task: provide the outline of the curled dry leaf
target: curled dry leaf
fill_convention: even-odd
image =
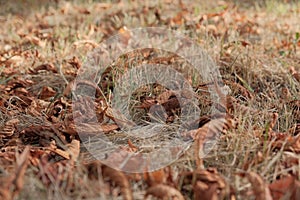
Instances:
[[[300,199],[300,183],[295,177],[291,176],[286,176],[288,177],[285,177],[275,181],[269,185],[269,188],[271,192],[273,199],[281,199],[285,200],[292,199]]]
[[[226,133],[227,130],[238,127],[237,126],[237,121],[230,116],[231,115],[221,114],[215,114],[217,115],[210,116],[206,116],[202,117],[196,122],[199,124],[195,124],[193,121],[194,124],[189,124],[192,126],[199,126],[201,127],[195,130],[191,130],[183,134],[184,137],[190,137],[195,140],[194,150],[196,162],[198,169],[201,169],[203,166],[203,162],[201,158],[203,157],[205,143],[208,141],[214,141],[219,138],[219,137],[222,133]]]
[[[77,69],[79,69],[81,66],[82,65],[79,59],[75,56],[73,56],[73,58],[66,61],[70,64],[70,65]]]
[[[256,198],[256,200],[271,200],[273,199],[270,192],[269,188],[262,178],[257,174],[254,172],[251,172],[244,174],[248,179],[252,186],[254,194]]]
[[[300,134],[298,134],[300,129],[299,130],[299,125],[296,124],[296,125],[286,132],[282,133],[276,132],[271,132],[270,136],[274,139],[275,137],[275,141],[272,144],[273,147],[277,149],[281,149],[284,144],[284,150],[287,151],[291,151],[297,153],[299,153],[300,151]],[[293,136],[294,135],[296,136]]]
[[[167,182],[171,182],[171,185],[173,181],[172,178],[171,169],[170,167],[166,167],[156,171],[150,172],[148,172],[148,171],[144,173],[144,178],[148,185],[152,186],[158,184],[167,184]]]
[[[84,14],[87,15],[91,13],[88,9],[80,7],[75,7],[75,8],[80,14]]]
[[[296,135],[298,136],[290,137],[290,139],[285,147],[285,150],[288,150],[298,153],[300,152],[300,135]]]
[[[41,91],[39,97],[41,98],[39,99],[45,100],[51,98],[49,97],[54,97],[56,95],[56,91],[52,88],[48,86],[44,86]]]
[[[15,131],[16,128],[15,127],[19,122],[20,121],[16,118],[12,119],[6,122],[4,126],[2,127],[0,127],[0,138],[3,137],[8,137],[13,135]]]
[[[55,66],[51,63],[45,63],[47,64],[42,64],[34,68],[32,71],[33,74],[37,74],[41,71],[50,71],[54,73],[57,73],[57,70]]]
[[[132,200],[133,198],[132,192],[130,188],[130,184],[128,180],[124,174],[123,172],[115,170],[115,169],[103,165],[102,168],[102,173],[104,178],[108,178],[117,185],[121,188],[121,190],[124,200]]]
[[[184,200],[184,198],[182,194],[176,189],[170,186],[162,184],[157,184],[147,189],[145,196],[145,199],[149,199],[147,198],[151,195],[157,198],[162,199],[182,200]]]
[[[216,200],[219,199],[218,187],[218,185],[217,184],[213,184],[209,186],[206,184],[200,181],[197,181],[194,186],[193,188],[194,192],[194,199],[212,200]]]
[[[217,199],[221,199],[225,197],[227,195],[228,191],[227,184],[222,176],[219,175],[216,169],[208,169],[206,170],[196,171],[196,182],[194,186],[194,195],[195,199],[200,199],[197,197],[201,197],[201,199],[205,199],[204,196],[208,199],[212,199],[216,198]]]
[[[165,91],[157,96],[157,101],[161,104],[165,103],[166,102],[170,99],[170,97],[175,95],[174,91],[168,90],[166,91]]]
[[[65,150],[57,149],[55,145],[54,148],[50,148],[51,151],[59,155],[68,160],[71,159],[72,161],[76,161],[79,155],[80,151],[80,141],[74,139],[70,144],[66,144],[67,149]]]
[[[6,66],[18,66],[22,65],[23,62],[24,64],[24,58],[22,56],[18,55],[14,55],[14,56],[9,58],[4,61],[0,61],[0,63],[5,63]],[[15,71],[11,69],[7,68],[6,67],[4,72],[8,74],[12,74],[16,72]]]
[[[33,35],[28,35],[26,36],[25,37],[25,41],[28,41],[33,44],[43,48],[46,46],[46,42],[41,40],[41,39]]]
[[[107,107],[105,110],[105,115],[112,120],[121,128],[127,127],[131,127],[135,124],[134,123],[126,118],[126,116],[125,116],[119,111],[117,111],[110,107]]]
[[[162,183],[166,183],[167,175],[164,169],[162,169],[152,172],[150,172],[146,173],[146,183],[147,181],[149,185],[153,185]]]
[[[194,199],[201,199],[205,200],[218,199],[224,199],[224,198],[229,196],[229,187],[224,178],[219,174],[215,168],[210,168],[206,170],[196,170],[192,172],[185,172],[181,173],[179,177],[183,177],[183,181],[185,185],[190,184],[192,184],[194,192]]]

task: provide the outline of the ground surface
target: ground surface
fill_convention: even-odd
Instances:
[[[129,1],[97,3],[92,1],[84,2],[47,1],[29,1],[1,2],[0,18],[0,199],[204,199],[300,199],[300,156],[300,4],[296,1],[282,1],[269,0],[253,2],[243,1],[172,1],[168,0],[154,1]],[[114,170],[93,159],[82,143],[75,127],[72,111],[72,91],[74,80],[86,59],[87,52],[97,48],[102,41],[118,33],[125,38],[125,43],[131,40],[126,30],[140,27],[164,27],[179,31],[200,45],[213,59],[219,68],[224,83],[193,81],[187,72],[187,77],[194,89],[199,105],[203,111],[215,102],[207,95],[207,86],[231,88],[227,97],[222,97],[219,107],[222,112],[218,115],[202,112],[195,124],[195,128],[184,133],[193,141],[193,146],[171,165],[157,171],[132,174]],[[122,125],[118,116],[112,116],[110,104],[115,77],[121,70],[126,71],[133,63],[132,58],[138,57],[137,62],[160,64],[181,63],[180,59],[171,53],[155,51],[139,51],[126,56],[124,60],[118,60],[105,72],[107,76],[98,83],[101,93],[97,94],[95,102],[96,114],[99,123],[92,127],[82,123],[82,131],[90,136],[100,128],[125,151],[139,153],[144,150],[138,140],[126,138],[120,130]],[[153,121],[153,116],[163,107],[166,112],[164,118],[158,114],[154,120],[163,120],[168,124],[173,124],[180,115],[178,101],[169,89],[155,84],[139,88],[133,95],[130,113],[136,117],[135,122],[145,126],[145,121]],[[213,136],[218,135],[218,144],[203,158],[199,158],[198,154],[204,146],[203,139]],[[83,106],[77,114],[88,113],[91,107]]]

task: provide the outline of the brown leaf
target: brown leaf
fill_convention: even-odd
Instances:
[[[152,186],[158,184],[166,184],[168,174],[166,172],[166,168],[162,168],[162,169],[156,171],[150,172],[148,172],[148,171],[144,173],[144,178],[148,185]]]
[[[17,118],[13,118],[15,119],[12,119],[6,122],[4,126],[2,127],[0,127],[0,138],[3,137],[12,136],[14,134],[16,127],[15,129],[16,125],[20,122],[19,121]]]
[[[26,37],[25,35],[25,40],[28,41],[33,44],[38,46],[42,47],[42,48],[46,46],[46,42],[41,40],[41,39],[33,35],[27,35]]]
[[[130,188],[130,184],[128,180],[124,174],[123,172],[119,171],[116,170],[107,166],[103,166],[102,168],[103,176],[104,177],[108,178],[120,187],[121,189],[122,194],[124,199],[127,200],[131,200],[133,199],[132,192]]]
[[[165,103],[166,102],[170,99],[171,96],[175,95],[173,91],[169,90],[165,91],[157,96],[157,101],[161,104]]]
[[[193,130],[191,130],[182,134],[185,137],[190,137],[195,140],[194,149],[195,156],[197,168],[200,169],[203,167],[202,155],[203,156],[205,152],[204,146],[207,141],[213,141],[217,139],[222,133],[227,133],[225,132],[229,129],[236,128],[237,124],[237,121],[232,118],[228,115],[224,114],[215,114],[217,115],[201,117],[198,121],[197,119],[198,126],[202,126],[200,128]],[[192,122],[195,124],[191,124],[188,126],[196,126],[195,122]]]
[[[269,187],[267,185],[259,175],[254,172],[248,172],[250,173],[246,173],[246,176],[251,184],[252,184],[253,191],[256,198],[256,200],[271,200],[273,199],[271,195]]]
[[[202,199],[206,200],[211,199],[223,199],[227,196],[229,195],[229,187],[224,178],[219,174],[215,168],[210,168],[206,170],[196,170],[192,172],[185,172],[181,173],[179,177],[183,177],[183,178],[185,185],[189,184],[193,184],[194,195],[194,199]]]
[[[162,105],[154,104],[156,105],[151,106],[149,110],[148,114],[153,122],[157,122],[157,123],[161,122],[165,122],[167,118],[168,117],[166,112],[165,111],[165,110]]]
[[[45,100],[49,99],[50,98],[55,96],[56,95],[56,91],[52,88],[48,86],[44,86],[41,91],[39,97],[40,99]]]
[[[286,176],[288,177],[285,177],[275,181],[269,185],[269,188],[271,192],[273,199],[300,199],[300,183],[295,177],[291,176]]]
[[[171,115],[173,111],[173,110],[181,108],[180,107],[180,103],[176,97],[172,98],[168,99],[169,100],[161,104],[169,116],[170,115]]]
[[[211,200],[217,200],[219,199],[219,195],[217,191],[218,191],[218,185],[216,183],[209,185],[200,181],[197,181],[193,188],[194,192],[194,199]]]
[[[55,66],[51,63],[45,63],[47,64],[42,64],[34,68],[33,72],[32,73],[36,74],[40,72],[41,71],[50,71],[54,73],[57,73],[57,70]]]
[[[89,15],[91,13],[88,9],[80,7],[76,8],[76,10],[81,14]]]
[[[73,58],[66,61],[75,68],[78,69],[81,67],[81,63],[79,59],[75,56],[73,56]]]
[[[286,150],[291,150],[291,151],[299,153],[300,151],[300,135],[296,135],[298,136],[292,137],[294,138],[290,141],[288,143],[285,147]]]
[[[105,115],[112,120],[121,128],[128,127],[132,127],[134,124],[135,123],[131,121],[126,118],[126,116],[125,116],[119,111],[117,111],[110,107],[107,107],[105,111]]]
[[[184,198],[182,194],[176,189],[170,186],[162,184],[157,184],[147,189],[145,196],[145,199],[147,199],[147,197],[151,195],[157,198],[163,199],[184,200]]]
[[[299,153],[300,151],[300,135],[298,134],[295,136],[290,135],[289,132],[280,133],[276,132],[273,132],[270,134],[272,138],[275,138],[275,140],[276,141],[272,142],[272,146],[276,148],[276,149],[280,149],[284,144],[284,150],[289,151],[296,152],[294,153]]]
[[[134,107],[137,108],[144,108],[148,109],[152,106],[156,104],[156,100],[151,98],[147,98],[140,104],[142,105],[138,105]]]
[[[71,159],[72,161],[76,161],[79,155],[80,151],[80,141],[75,139],[73,139],[71,143],[67,144],[66,145],[67,149],[65,150],[63,150],[59,149],[55,146],[49,148],[50,150],[51,151],[59,155],[68,160]]]
[[[288,87],[283,87],[281,91],[281,97],[280,101],[281,101],[285,102],[286,100],[291,99],[292,96],[290,90],[289,91]]]

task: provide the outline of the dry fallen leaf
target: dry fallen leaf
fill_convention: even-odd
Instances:
[[[0,127],[0,138],[4,137],[8,137],[13,135],[15,131],[17,123],[18,125],[19,123],[19,119],[15,118],[13,119],[12,119],[6,122],[4,126],[2,127]]]
[[[50,150],[51,151],[64,158],[68,160],[71,159],[72,161],[76,161],[79,155],[80,151],[80,141],[75,139],[73,139],[71,143],[67,144],[66,145],[67,149],[65,150],[59,149],[55,146],[49,148]]]
[[[124,174],[123,172],[116,170],[107,166],[103,166],[102,169],[102,173],[104,178],[108,178],[118,186],[122,189],[121,190],[124,200],[131,200],[133,199],[132,192],[130,186],[130,184],[128,180]]]
[[[192,185],[194,193],[194,199],[201,199],[205,200],[216,199],[224,199],[224,198],[229,196],[229,186],[223,177],[219,174],[215,168],[209,168],[205,170],[201,169],[202,170],[196,170],[192,172],[184,172],[180,174],[179,178],[182,179],[183,177],[183,181],[187,186],[188,184]]]
[[[285,200],[292,199],[297,200],[295,199],[300,199],[300,183],[295,177],[291,176],[286,176],[288,177],[285,177],[275,181],[269,185],[269,188],[271,192],[273,199],[280,199]]]
[[[25,37],[25,41],[28,41],[33,44],[43,48],[46,46],[46,41],[43,41],[39,38],[33,35],[28,35],[26,36]]]
[[[57,73],[57,68],[53,65],[55,64],[49,63],[44,63],[46,64],[42,64],[36,67],[32,70],[32,73],[37,74],[41,71],[50,71],[54,73]]]
[[[48,86],[44,86],[40,92],[39,98],[43,100],[45,100],[49,98],[54,97],[56,95],[56,91],[52,88]]]
[[[215,200],[219,199],[219,193],[217,192],[218,190],[217,186],[219,185],[215,184],[208,185],[200,181],[196,181],[196,182],[193,189],[194,191],[194,199],[211,200]]]
[[[281,133],[279,132],[271,132],[270,136],[276,140],[271,144],[274,148],[279,149],[283,147],[281,146],[284,146],[284,150],[287,151],[291,151],[297,153],[299,153],[300,151],[300,135],[298,134],[295,136],[289,134],[290,129],[288,132]],[[290,130],[293,131],[293,130],[294,129]]]
[[[157,198],[162,199],[182,200],[184,200],[184,198],[182,194],[176,189],[170,186],[162,184],[157,184],[147,189],[145,196],[145,199],[149,199],[147,198],[151,195]]]
[[[205,143],[208,141],[214,141],[219,138],[219,137],[222,133],[226,133],[227,130],[234,128],[236,128],[237,124],[237,121],[233,119],[230,115],[222,114],[215,114],[217,115],[203,117],[196,121],[198,123],[192,122],[194,123],[189,125],[193,127],[197,126],[201,126],[200,128],[193,130],[191,130],[182,134],[185,137],[190,137],[195,140],[194,149],[195,156],[197,168],[199,169],[203,168],[203,163],[202,158],[205,152]]]
[[[152,172],[145,172],[144,174],[144,178],[148,185],[152,186],[158,184],[166,184],[169,177],[170,173],[169,173],[171,169],[168,166],[167,168],[163,168]]]
[[[254,194],[256,198],[256,200],[271,200],[273,199],[271,195],[270,190],[266,183],[263,180],[257,173],[253,172],[248,172],[250,173],[246,173],[245,175],[248,179],[252,186]]]

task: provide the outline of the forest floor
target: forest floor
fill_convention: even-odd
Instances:
[[[203,1],[177,0],[103,2],[87,1],[19,1],[1,3],[0,17],[0,199],[197,199],[300,199],[300,12],[300,3],[296,1]],[[73,89],[76,85],[76,78],[86,63],[88,53],[95,49],[112,36],[119,34],[123,43],[130,43],[133,37],[130,33],[131,28],[162,27],[178,31],[199,45],[217,65],[223,82],[194,80],[187,72],[186,78],[191,85],[201,113],[195,123],[197,127],[185,132],[191,142],[190,147],[169,165],[151,172],[146,168],[140,173],[130,173],[112,168],[95,159],[83,144],[86,137],[92,137],[100,129],[125,152],[138,154],[145,151],[137,139],[125,137],[120,117],[111,113],[113,99],[119,94],[113,94],[118,73],[128,71],[135,57],[141,58],[143,62],[166,65],[181,62],[173,52],[149,51],[138,50],[125,55],[125,64],[116,59],[96,84],[86,81],[80,84],[92,86],[99,92],[92,107],[83,99],[75,113]],[[180,106],[173,91],[158,84],[150,84],[138,88],[129,107],[135,122],[144,125],[153,121],[153,115],[163,107],[165,116],[157,115],[169,127],[181,116]],[[209,108],[216,103],[208,94],[209,84],[218,92],[220,88],[227,88],[228,94],[220,97],[220,114],[209,113]],[[212,134],[219,140],[205,156],[199,157],[205,146],[205,142]],[[74,118],[84,115],[84,120],[98,119],[98,124],[83,123],[78,129]],[[121,157],[114,152],[111,158],[116,160]]]

